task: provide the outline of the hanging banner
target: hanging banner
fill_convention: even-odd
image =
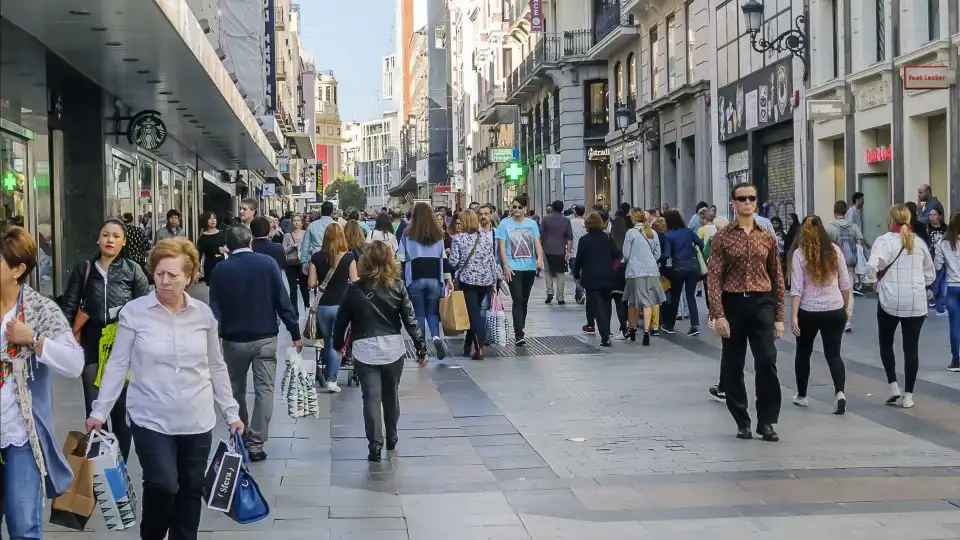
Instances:
[[[543,17],[542,0],[530,0],[530,2],[531,32],[543,32]]]

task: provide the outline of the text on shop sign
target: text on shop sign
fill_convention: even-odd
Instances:
[[[948,66],[939,66],[922,65],[918,66],[903,66],[903,84],[905,90],[922,90],[941,89],[948,88],[953,82],[953,73]]]
[[[893,149],[892,145],[887,145],[885,146],[879,146],[874,149],[867,149],[865,152],[867,164],[871,164],[891,160],[893,156]]]

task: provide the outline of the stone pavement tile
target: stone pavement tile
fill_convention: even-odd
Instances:
[[[462,427],[495,426],[514,426],[506,417],[501,414],[495,414],[497,415],[484,416],[462,417],[457,419],[458,424]]]
[[[312,529],[313,530],[323,530],[328,528],[330,520],[325,516],[320,517],[300,519],[272,519],[272,530],[281,530],[286,531],[291,530],[296,531]]]
[[[331,506],[329,510],[329,515],[330,519],[369,518],[403,518],[402,506]]]
[[[506,480],[498,481],[498,485],[504,493],[520,491],[530,491],[561,490],[575,488],[579,487],[584,488],[589,488],[600,487],[593,478],[527,478],[523,477],[515,480]]]
[[[483,526],[477,527],[461,526],[450,530],[442,529],[436,529],[411,525],[408,532],[410,540],[531,540],[530,536],[522,525],[498,526]]]
[[[760,527],[750,519],[744,518],[723,518],[719,519],[660,520],[641,521],[642,525],[652,538],[672,539],[676,537],[700,533],[708,536],[712,539],[731,539],[754,538],[754,535],[762,531]]]
[[[483,465],[407,465],[394,468],[394,474],[397,479],[412,478],[427,478],[453,480],[461,480],[467,482],[492,482],[494,478],[490,471]]]
[[[467,492],[471,493],[492,492],[499,492],[499,487],[495,481],[467,482],[462,480],[425,477],[407,477],[395,479],[396,491],[402,495],[427,494],[443,494]]]
[[[510,434],[508,435],[499,435],[471,436],[469,439],[475,447],[511,445],[526,444],[527,441],[519,434]]]
[[[651,507],[655,505],[649,497],[630,486],[613,486],[611,487],[575,488],[571,490],[578,500],[589,510],[626,510]]]
[[[632,487],[655,506],[665,508],[678,507],[732,506],[754,504],[762,504],[762,500],[758,497],[745,491],[733,482],[705,482],[694,484],[687,484],[651,485],[637,484]]]
[[[442,466],[465,465],[482,465],[481,458],[475,454],[456,454],[447,456],[403,456],[391,455],[389,460],[393,465],[393,467],[398,469],[406,467],[429,466],[444,465]]]
[[[650,535],[640,523],[635,521],[613,522],[600,523],[553,517],[525,514],[519,515],[532,540],[559,540],[628,539],[632,540],[645,539],[662,539],[654,535]],[[674,536],[664,540],[677,540]]]
[[[521,522],[510,506],[502,493],[496,492],[486,493],[452,493],[440,495],[433,494],[421,495],[401,495],[403,512],[411,532],[428,530],[448,532],[468,527],[509,526],[520,526]]]
[[[335,473],[331,475],[331,486],[353,489],[378,492],[388,494],[397,494],[397,489],[394,476],[391,472],[384,472],[380,473],[374,472],[367,473],[359,472],[357,473]]]
[[[466,434],[471,436],[494,435],[505,435],[518,434],[517,429],[511,424],[490,424],[492,425],[469,426],[462,429]]]
[[[347,532],[372,531],[389,530],[407,530],[406,521],[402,518],[348,518],[346,519],[332,519],[327,521],[327,526],[332,534]]]
[[[508,469],[496,470],[492,470],[491,473],[498,482],[507,482],[529,480],[552,480],[560,478],[552,468],[542,468]]]
[[[492,446],[480,446],[476,447],[476,451],[479,456],[483,458],[489,458],[513,456],[539,456],[533,448],[525,441],[521,444],[511,444]]]
[[[774,480],[761,480],[741,481],[736,483],[744,492],[755,497],[765,504],[773,505],[777,504],[819,502],[833,502],[838,501],[837,492],[839,485],[836,480],[829,478],[810,478],[808,479]],[[844,500],[841,496],[838,500]]]
[[[314,529],[307,528],[298,530],[283,530],[282,536],[283,540],[330,540],[330,533],[325,529]],[[211,540],[263,540],[265,534],[261,531],[219,531],[212,534]]]
[[[882,516],[869,514],[857,515],[750,518],[750,521],[757,525],[761,532],[760,538],[766,539],[799,540],[814,538],[869,538],[873,540],[916,539],[930,540],[953,539],[956,533],[933,521],[928,513],[919,514],[887,514]]]
[[[329,531],[329,540],[411,540],[406,530],[363,530],[359,531]],[[285,537],[283,540],[287,540]]]
[[[483,464],[490,470],[522,469],[543,468],[549,467],[544,460],[538,456],[533,455],[531,456],[510,456],[488,457],[483,458]]]
[[[503,494],[514,511],[520,514],[548,514],[572,512],[579,512],[584,508],[584,504],[575,496],[572,489],[551,490],[507,492]]]
[[[329,496],[330,506],[400,506],[400,498],[395,494],[373,492],[361,489],[357,489],[338,487],[335,486],[330,488]]]

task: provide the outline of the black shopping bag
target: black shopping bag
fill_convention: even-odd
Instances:
[[[210,509],[222,512],[230,512],[239,478],[239,473],[242,463],[242,456],[231,444],[221,440],[218,445],[213,458],[206,472],[204,484],[204,499]]]

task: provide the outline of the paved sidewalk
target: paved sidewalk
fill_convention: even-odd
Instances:
[[[201,538],[222,540],[259,539],[270,534],[285,539],[536,540],[622,538],[683,540],[710,539],[960,539],[960,387],[929,354],[925,355],[915,410],[883,406],[885,381],[876,358],[876,340],[867,329],[875,304],[866,299],[858,303],[857,331],[845,337],[845,354],[850,350],[847,416],[831,416],[829,376],[821,356],[814,358],[810,409],[793,407],[792,341],[778,342],[784,403],[779,427],[782,442],[738,441],[726,407],[707,398],[706,389],[718,376],[719,340],[712,334],[655,339],[652,347],[617,341],[611,350],[600,350],[594,337],[580,336],[582,305],[544,306],[543,281],[538,280],[531,302],[528,335],[538,339],[534,354],[473,361],[455,355],[422,369],[408,362],[401,383],[401,440],[396,452],[379,465],[366,463],[359,389],[343,387],[342,394],[321,396],[321,419],[291,420],[278,402],[267,447],[268,460],[251,468],[273,507],[269,520],[242,527],[213,512],[204,512]],[[83,422],[80,383],[59,381],[58,434]],[[90,533],[47,533],[53,539],[136,538],[136,533],[104,533],[101,517],[94,516]],[[932,317],[923,333],[939,349],[946,326]]]

